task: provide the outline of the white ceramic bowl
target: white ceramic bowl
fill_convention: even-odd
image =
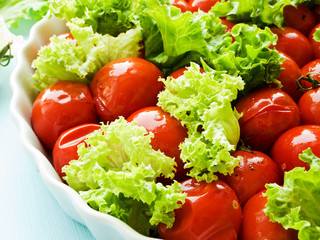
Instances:
[[[111,239],[149,240],[154,238],[145,237],[135,231],[123,222],[109,215],[98,212],[89,207],[73,189],[61,182],[51,163],[51,157],[46,153],[31,127],[31,117],[32,105],[37,93],[32,84],[31,76],[33,72],[31,65],[32,61],[36,58],[38,49],[48,42],[50,37],[55,34],[60,34],[68,31],[65,22],[55,17],[50,19],[44,19],[35,24],[30,31],[30,37],[18,55],[17,65],[11,76],[10,82],[13,93],[10,109],[12,115],[16,121],[20,130],[20,135],[22,143],[25,148],[35,161],[41,174],[43,180],[60,205],[69,216],[88,227],[95,238],[99,240]]]

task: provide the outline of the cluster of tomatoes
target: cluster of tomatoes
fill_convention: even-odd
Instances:
[[[179,145],[187,136],[187,130],[174,118],[157,106],[157,94],[164,89],[163,83],[158,81],[159,77],[163,77],[161,71],[154,65],[144,59],[134,57],[119,59],[104,66],[95,76],[90,85],[68,81],[60,81],[48,87],[37,96],[32,109],[32,127],[46,150],[52,154],[54,167],[61,178],[64,176],[61,170],[71,160],[78,158],[77,146],[85,140],[88,134],[100,128],[99,122],[110,122],[123,115],[128,121],[135,121],[155,135],[151,143],[154,150],[160,150],[168,156],[175,158],[177,165],[175,180],[182,182],[182,190],[187,193],[186,203],[175,212],[176,216],[174,226],[168,230],[165,225],[159,224],[158,229],[160,237],[166,239],[212,239],[216,240],[247,239],[297,239],[297,232],[293,230],[285,230],[280,224],[270,222],[264,211],[267,199],[264,195],[265,184],[272,183],[282,184],[284,173],[298,166],[309,167],[297,157],[303,150],[310,147],[315,155],[320,156],[320,91],[315,80],[320,80],[320,43],[313,39],[314,32],[320,25],[320,7],[316,6],[311,10],[300,4],[298,8],[286,7],[284,13],[287,26],[282,28],[272,27],[271,30],[278,35],[278,43],[274,46],[284,59],[279,79],[283,87],[270,85],[252,92],[242,98],[234,106],[243,115],[239,120],[242,142],[251,149],[238,149],[232,156],[242,158],[232,175],[225,176],[221,175],[218,180],[211,183],[199,182],[189,178],[181,160]],[[216,1],[192,0],[188,2],[178,0],[171,3],[184,11],[209,10]],[[186,69],[181,69],[171,74],[172,79],[181,76]],[[166,178],[157,180],[165,184],[171,183]],[[61,36],[73,40],[68,34]],[[227,22],[231,28],[235,23]]]

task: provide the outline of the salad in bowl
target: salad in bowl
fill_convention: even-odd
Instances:
[[[301,70],[310,62],[314,61],[318,47],[317,4],[312,1],[303,1],[293,4],[283,1],[265,4],[234,1],[211,2],[209,9],[202,8],[201,1],[137,0],[133,1],[64,1],[49,1],[47,16],[33,26],[29,38],[19,55],[18,64],[11,77],[13,93],[11,111],[19,125],[24,146],[34,156],[44,181],[62,207],[71,217],[87,226],[97,239],[244,239],[255,239],[259,236],[283,237],[283,239],[313,239],[320,235],[316,214],[317,206],[313,204],[320,186],[315,176],[319,170],[320,124],[300,110],[314,104],[313,109],[320,109],[310,99],[307,105],[300,102],[308,92],[316,90],[317,70],[310,70],[304,75]],[[290,25],[292,15],[306,19],[297,26]],[[314,136],[296,145],[294,140],[298,137],[306,139],[306,135]],[[297,34],[293,43],[287,34]]]

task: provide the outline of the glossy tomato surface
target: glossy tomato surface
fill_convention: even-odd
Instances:
[[[315,59],[305,65],[301,68],[301,76],[308,78],[307,75],[308,75],[308,73],[311,78],[320,82],[320,59]],[[303,87],[307,89],[312,87],[312,83],[304,80],[301,80],[301,83]]]
[[[182,67],[184,68],[181,68],[177,70],[170,74],[170,77],[174,79],[176,79],[181,76],[185,74],[183,73],[189,69],[186,67]],[[199,71],[202,73],[204,73],[204,71],[202,67],[201,66]]]
[[[291,5],[288,5],[284,7],[283,12],[284,19],[287,25],[288,26],[293,28],[297,30],[307,36],[314,27],[317,24],[316,19],[312,11],[307,7],[302,4],[298,4],[297,8]]]
[[[183,127],[179,121],[168,113],[163,111],[160,107],[155,106],[141,109],[137,111],[128,117],[127,122],[135,121],[138,125],[142,126],[149,132],[153,133],[154,137],[152,138],[151,143],[153,149],[158,150],[162,152],[167,156],[174,158],[177,164],[176,171],[174,179],[180,182],[187,179],[187,171],[188,170],[184,169],[184,164],[180,157],[181,150],[179,148],[180,143],[182,143],[188,135],[187,133],[187,129]]]
[[[298,103],[298,105],[300,112],[301,119],[303,124],[320,125],[320,88],[317,88],[310,90],[303,94]]]
[[[54,167],[56,171],[61,179],[66,174],[62,172],[62,167],[69,164],[70,160],[76,160],[79,158],[77,153],[78,145],[86,139],[88,134],[96,130],[100,129],[100,125],[91,123],[93,124],[83,124],[79,125],[67,130],[60,135],[54,146],[52,153]]]
[[[320,157],[320,125],[302,125],[297,127],[290,129],[281,135],[276,141],[272,148],[270,153],[271,157],[278,165],[279,169],[283,175],[285,171],[289,171],[296,167],[303,167],[308,168],[308,164],[305,162],[299,159],[299,155],[304,150],[310,147],[313,153],[318,157]]]
[[[298,65],[300,68],[302,67],[313,59],[313,54],[312,47],[308,39],[305,35],[291,27],[284,27],[281,29],[277,27],[271,27],[272,32],[276,34],[277,34],[278,38],[277,43],[274,47],[278,50],[285,53],[291,57]]]
[[[97,115],[93,100],[89,87],[85,84],[66,81],[60,81],[48,87],[38,95],[33,105],[31,121],[33,129],[39,139],[46,149],[50,151],[52,150],[56,141],[62,132],[72,127],[86,123],[97,123]]]
[[[314,34],[316,31],[320,26],[320,24],[319,24],[315,26],[311,31],[308,37],[310,43],[312,47],[313,53],[315,59],[319,59],[320,57],[320,42],[316,41],[314,38]]]
[[[297,102],[299,100],[303,93],[303,91],[298,88],[297,81],[299,79],[301,72],[300,68],[294,60],[286,54],[282,52],[279,52],[280,54],[284,59],[283,63],[281,64],[281,68],[284,68],[283,69],[280,73],[278,80],[281,82],[282,86],[281,90],[282,90],[288,94]]]
[[[261,152],[255,151],[249,151],[239,150],[232,154],[232,156],[241,158],[240,164],[234,169],[234,173],[230,175],[225,176],[221,176],[221,179],[229,185],[236,193],[238,198],[241,205],[242,206],[254,195],[265,188],[265,184],[270,183],[274,183],[281,184],[280,176],[277,164],[267,155]]]
[[[252,147],[253,150],[261,151],[266,153],[280,134],[293,127],[300,125],[300,113],[297,105],[289,95],[283,91],[279,89],[266,87],[252,92],[241,98],[235,106],[238,112],[243,114],[242,115],[239,120],[240,130],[240,136],[244,143]]]
[[[113,121],[120,116],[127,117],[134,112],[144,107],[151,106],[155,106],[157,102],[157,95],[163,88],[163,83],[157,80],[162,76],[161,71],[153,64],[141,58],[131,57],[114,60],[107,64],[101,69],[97,73],[91,83],[90,86],[100,119],[105,122]]]
[[[243,208],[243,219],[240,234],[239,240],[296,240],[298,239],[296,230],[287,230],[283,228],[281,224],[277,223],[271,222],[269,217],[265,215],[264,209],[267,202],[267,198],[268,197],[264,196],[265,190],[263,190],[252,197],[248,201]]]
[[[180,9],[181,11],[182,12],[191,11],[191,7],[188,2],[187,2],[183,0],[172,0],[168,1],[174,6]]]
[[[191,7],[191,11],[194,12],[200,11],[198,10],[200,9],[202,11],[207,12],[218,2],[220,2],[220,0],[189,0],[189,3]]]
[[[175,210],[175,221],[172,228],[167,229],[165,225],[160,224],[158,228],[159,232],[161,238],[168,240],[236,240],[240,228],[242,217],[242,211],[235,192],[225,183],[223,181],[219,180],[210,183],[202,182],[196,182],[193,178],[182,182],[182,191],[187,193],[186,201],[182,208]]]

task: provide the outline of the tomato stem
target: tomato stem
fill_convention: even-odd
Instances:
[[[302,76],[299,78],[297,80],[298,89],[303,90],[301,91],[306,92],[310,90],[311,90],[320,86],[320,82],[312,77],[311,74],[320,74],[316,72],[310,72],[312,73],[308,73],[306,76]],[[303,80],[311,83],[312,86],[308,88],[303,87],[302,83],[301,81]]]
[[[10,62],[11,58],[13,58],[13,56],[11,54],[11,50],[10,45],[11,47],[12,42],[10,42],[0,50],[0,65],[4,67],[8,65]],[[7,55],[8,50],[9,52]]]

